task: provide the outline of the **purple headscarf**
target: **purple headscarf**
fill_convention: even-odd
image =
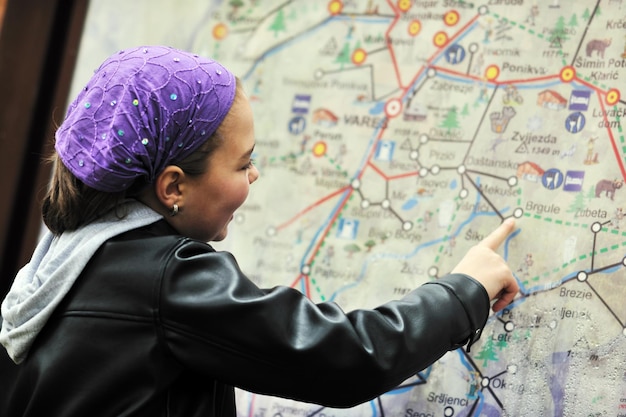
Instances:
[[[151,183],[166,166],[180,161],[198,149],[217,129],[230,109],[235,95],[236,83],[234,75],[216,61],[183,51],[163,46],[146,46],[119,52],[105,60],[69,108],[66,118],[57,131],[55,148],[64,164],[74,175],[91,188],[107,192],[125,191],[139,176]]]

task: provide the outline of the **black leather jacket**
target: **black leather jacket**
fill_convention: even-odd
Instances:
[[[451,275],[420,287],[400,300],[389,302],[374,310],[358,310],[346,314],[334,303],[315,304],[296,290],[286,287],[261,290],[242,274],[231,254],[214,251],[209,245],[179,236],[164,221],[110,239],[96,254],[36,340],[26,360],[19,365],[8,365],[3,351],[0,381],[0,413],[3,417],[40,416],[151,416],[187,417],[235,416],[233,385],[257,393],[280,396],[335,407],[347,407],[362,403],[390,390],[449,351],[477,339],[489,313],[487,292],[477,281],[462,275]]]

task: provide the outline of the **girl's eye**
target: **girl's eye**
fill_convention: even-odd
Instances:
[[[254,160],[253,159],[249,159],[251,160],[242,168],[245,169],[251,169],[254,164]]]

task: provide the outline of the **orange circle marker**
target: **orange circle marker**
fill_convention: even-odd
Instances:
[[[384,108],[386,115],[390,118],[396,117],[400,114],[401,114],[403,106],[401,100],[396,98],[390,100],[385,104],[385,108]]]
[[[448,35],[444,32],[437,32],[433,38],[433,42],[437,47],[441,47],[447,44],[448,40]]]
[[[353,52],[352,57],[352,62],[357,65],[361,64],[365,61],[367,57],[367,53],[364,49],[360,48],[358,48]]]
[[[485,73],[485,78],[490,81],[494,80],[499,76],[500,72],[500,68],[496,65],[491,65],[486,68]]]
[[[213,28],[212,33],[213,37],[217,40],[221,40],[225,38],[227,36],[228,30],[226,25],[222,23],[217,23]]]
[[[329,3],[328,7],[328,11],[329,11],[331,15],[335,15],[340,14],[343,8],[343,4],[342,1],[338,0],[333,0]]]
[[[314,156],[319,157],[323,156],[326,154],[327,148],[327,144],[323,141],[318,141],[320,142],[316,142],[313,146],[313,152]]]
[[[409,25],[408,29],[408,33],[412,36],[416,36],[421,30],[421,22],[418,20],[412,20]]]
[[[564,82],[571,82],[576,76],[576,71],[574,67],[570,66],[565,66],[561,71],[559,75],[560,79]]]
[[[606,95],[606,103],[609,105],[613,105],[620,101],[620,91],[618,90],[613,88],[608,91]]]
[[[397,4],[398,8],[403,12],[404,12],[408,11],[411,7],[412,5],[412,1],[410,0],[399,0]]]
[[[455,10],[454,10],[447,12],[444,16],[444,23],[448,26],[453,26],[457,24],[458,23],[460,18],[459,13]]]

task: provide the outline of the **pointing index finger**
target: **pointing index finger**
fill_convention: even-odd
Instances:
[[[513,218],[507,218],[501,225],[492,232],[480,242],[480,244],[489,248],[495,250],[500,246],[513,230],[515,226],[515,222]]]

